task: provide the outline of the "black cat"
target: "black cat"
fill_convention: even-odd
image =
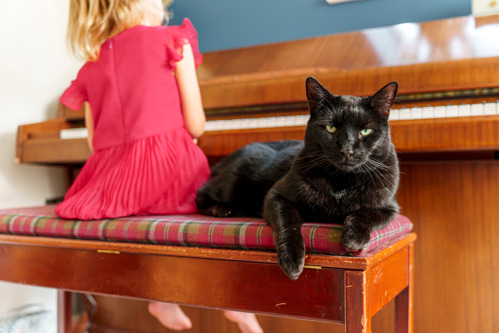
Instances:
[[[303,270],[305,253],[304,243],[301,233],[301,225],[304,221],[344,223],[342,240],[346,248],[353,250],[361,249],[369,241],[372,230],[382,228],[394,218],[399,211],[395,196],[399,180],[398,160],[390,136],[388,117],[399,87],[396,82],[389,83],[372,96],[362,98],[353,96],[337,96],[330,94],[315,78],[309,77],[305,83],[310,114],[304,141],[290,141],[259,143],[249,145],[233,153],[213,168],[211,178],[199,191],[196,199],[199,210],[203,213],[216,216],[262,216],[274,229],[280,266],[291,279],[297,279]]]

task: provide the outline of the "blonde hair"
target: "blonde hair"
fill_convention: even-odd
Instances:
[[[98,60],[100,48],[101,44],[111,37],[131,27],[142,24],[161,24],[162,19],[168,17],[164,8],[170,5],[173,0],[162,0],[163,8],[158,7],[159,0],[71,0],[67,34],[68,43],[71,51],[78,57],[87,60],[94,61]]]

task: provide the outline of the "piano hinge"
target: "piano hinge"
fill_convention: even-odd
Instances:
[[[115,254],[120,254],[120,252],[119,251],[105,250],[97,250],[97,253]]]
[[[304,265],[304,268],[309,269],[314,269],[319,270],[323,268],[321,266],[313,265]]]

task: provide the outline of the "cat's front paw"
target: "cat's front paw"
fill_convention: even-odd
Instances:
[[[221,204],[218,204],[202,208],[198,208],[199,212],[203,214],[212,216],[217,217],[230,217],[232,214],[232,210],[231,208]]]
[[[279,264],[282,269],[292,280],[296,280],[300,275],[304,269],[305,255],[305,248],[303,243],[302,246],[280,246],[278,253],[278,260]]]
[[[355,219],[348,216],[345,221],[342,235],[341,240],[345,248],[352,251],[357,251],[363,249],[370,240],[371,231],[369,228],[363,227],[360,223],[356,223]]]

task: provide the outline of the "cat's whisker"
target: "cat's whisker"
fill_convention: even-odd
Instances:
[[[395,166],[389,166],[381,162],[374,160],[368,160],[368,163],[373,166],[381,172],[382,171],[383,171],[388,174],[392,174],[395,170]]]
[[[395,170],[396,166],[394,165],[387,165],[384,163],[372,157],[370,157],[369,162],[377,165],[380,169],[384,169],[390,172],[392,172]]]
[[[383,174],[376,164],[372,163],[371,164],[369,159],[363,164],[361,165],[361,169],[370,176],[373,181],[374,182],[375,182],[373,177],[371,176],[374,175],[380,182],[384,183],[383,180],[384,178],[385,182],[389,182],[389,181]]]
[[[304,163],[300,165],[300,169],[306,172],[308,172],[313,169],[316,168],[330,167],[332,165],[329,161],[325,156],[321,155],[313,156],[307,155],[307,162],[309,163]],[[305,156],[301,158],[304,159]]]
[[[394,185],[393,181],[385,176],[385,174],[381,171],[383,170],[387,171],[390,167],[378,162],[378,163],[375,162],[371,160],[369,160],[365,163],[365,167],[369,169],[380,181],[381,182],[386,184],[385,188],[389,191],[389,188],[392,188]],[[384,170],[382,167],[383,165],[385,168]]]
[[[372,180],[374,184],[375,182],[374,177],[373,177],[371,172],[368,166],[364,164],[362,164],[361,166],[360,164],[360,169],[366,173]]]

